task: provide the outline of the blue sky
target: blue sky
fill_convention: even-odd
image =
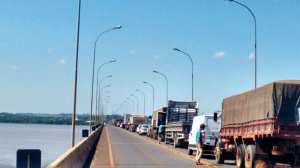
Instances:
[[[188,58],[180,53],[173,51],[172,47],[176,47],[190,54],[194,61],[194,99],[198,101],[200,113],[211,113],[217,110],[221,110],[222,99],[254,88],[254,62],[251,56],[254,50],[254,23],[250,14],[245,8],[224,0],[167,0],[163,1],[127,0],[92,1],[82,0],[79,60],[77,113],[88,113],[90,108],[91,81],[92,69],[93,45],[98,34],[117,25],[123,25],[122,29],[109,32],[101,37],[97,46],[96,67],[105,62],[116,59],[116,63],[104,66],[101,72],[100,78],[113,74],[113,78],[104,81],[102,86],[111,84],[109,103],[107,107],[108,113],[116,109],[129,97],[135,102],[135,98],[129,95],[133,93],[138,96],[140,101],[140,113],[142,109],[142,95],[134,90],[139,89],[146,93],[146,114],[150,114],[152,107],[152,89],[141,82],[146,81],[155,86],[155,108],[165,105],[165,82],[163,77],[153,73],[153,69],[163,73],[169,78],[169,99],[187,101],[191,100],[191,64]],[[0,1],[0,71],[1,75],[0,86],[0,111],[11,112],[54,113],[71,113],[72,109],[76,37],[77,1],[63,1],[55,0],[35,1],[31,0],[25,1],[10,0],[12,1]],[[275,80],[290,79],[299,79],[300,75],[300,24],[299,20],[300,12],[300,1],[296,0],[239,0],[255,13],[257,23],[258,87]]]

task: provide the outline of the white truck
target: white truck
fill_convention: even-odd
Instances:
[[[198,116],[194,117],[192,126],[192,130],[190,131],[189,138],[188,153],[189,155],[193,155],[193,152],[197,150],[196,145],[196,136],[201,124],[205,124],[205,131],[204,129],[205,135],[205,140],[204,144],[203,151],[204,154],[208,153],[213,154],[214,150],[215,139],[219,136],[220,124],[214,121],[214,115],[200,115],[202,116]],[[220,116],[218,119],[220,120]]]

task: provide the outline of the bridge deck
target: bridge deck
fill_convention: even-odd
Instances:
[[[134,136],[129,132],[119,128],[111,126],[107,126],[103,131],[100,139],[92,162],[90,167],[112,167],[137,168],[144,167],[142,168],[153,167],[160,167],[164,168],[167,167],[176,167],[180,168],[189,167],[197,167],[194,161],[190,160],[179,155],[164,149],[154,144],[144,140],[136,136]],[[110,144],[111,146],[111,151],[110,148]],[[112,159],[110,156],[111,153]]]

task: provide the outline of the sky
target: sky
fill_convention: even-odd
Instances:
[[[175,47],[187,53],[192,57],[194,64],[194,100],[198,101],[198,105],[200,114],[209,114],[222,109],[222,100],[226,97],[245,92],[254,88],[254,21],[250,13],[243,7],[225,0],[163,0],[104,0],[94,1],[82,0],[79,49],[77,109],[77,114],[90,113],[92,70],[94,43],[99,34],[117,25],[122,25],[121,29],[107,32],[99,38],[96,48],[96,70],[101,64],[115,59],[116,63],[106,64],[101,68],[99,80],[111,74],[114,77],[103,80],[102,86],[112,85],[108,88],[103,88],[103,93],[109,91],[108,103],[104,106],[107,114],[115,113],[124,114],[125,108],[116,112],[120,105],[128,98],[134,101],[134,107],[136,111],[136,99],[130,95],[135,94],[139,100],[139,113],[143,113],[143,96],[136,89],[143,91],[146,96],[146,115],[152,115],[152,88],[142,82],[151,83],[155,89],[155,108],[166,105],[166,84],[163,76],[152,73],[153,69],[166,75],[169,81],[169,100],[191,101],[192,97],[191,64],[189,58],[181,53],[171,50]],[[7,1],[1,0],[0,5],[0,112],[25,113],[72,113],[73,101],[78,1],[45,0],[41,1],[27,0],[28,1],[14,0]],[[259,87],[276,80],[295,79],[300,79],[300,24],[299,20],[300,12],[300,0],[238,0],[253,11],[257,21],[257,86]]]

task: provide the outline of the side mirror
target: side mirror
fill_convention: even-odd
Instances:
[[[215,123],[216,121],[217,123],[218,117],[218,115],[215,111],[213,119]]]

